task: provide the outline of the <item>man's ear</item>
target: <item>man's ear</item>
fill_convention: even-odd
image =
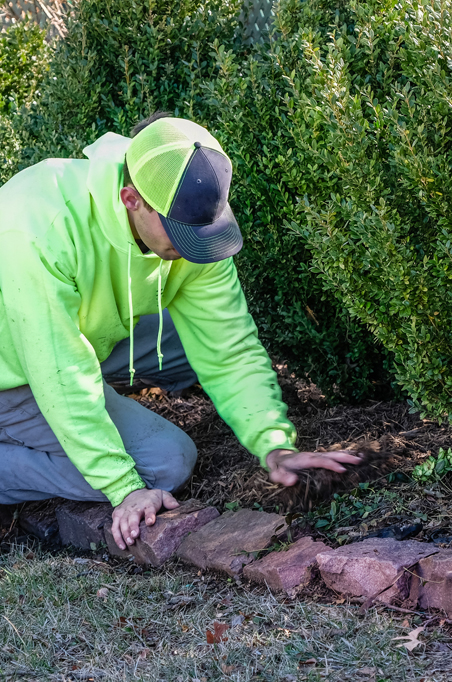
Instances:
[[[140,205],[141,197],[135,188],[130,186],[126,186],[121,189],[120,193],[120,197],[122,202],[127,209],[131,211],[137,211]]]

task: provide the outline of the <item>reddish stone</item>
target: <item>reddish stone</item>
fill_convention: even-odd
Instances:
[[[146,564],[157,567],[161,565],[172,556],[187,535],[207,524],[220,515],[215,507],[204,507],[196,500],[189,500],[173,510],[164,512],[158,515],[155,524],[149,527],[143,521],[140,525],[140,535],[133,545],[123,551],[118,548],[111,533],[111,521],[105,526],[105,535],[108,548],[111,554],[124,557],[133,554],[137,563]]]
[[[179,547],[177,554],[182,560],[204,569],[209,568],[223,571],[232,576],[237,575],[242,572],[243,567],[253,561],[253,554],[265,549],[270,545],[275,534],[281,535],[287,528],[284,518],[274,513],[266,513],[244,509],[236,512],[229,511],[213,521],[199,531],[188,536]]]
[[[96,546],[105,541],[104,526],[111,518],[113,508],[110,503],[80,502],[73,502],[66,501],[57,508],[56,512],[56,516],[59,526],[60,537],[63,545],[71,545],[77,548],[87,550],[92,549]]]
[[[296,593],[297,589],[307,585],[313,579],[313,572],[317,564],[316,555],[321,551],[330,549],[322,542],[314,542],[311,537],[302,537],[286,550],[272,552],[261,559],[255,561],[249,565],[245,566],[243,573],[246,578],[255,582],[264,583],[271,589],[275,591],[284,591],[290,594]]]
[[[56,509],[62,500],[54,498],[50,500],[31,502],[24,505],[20,511],[18,519],[19,525],[25,532],[35,536],[42,541],[57,540],[58,530],[58,522],[56,516]]]
[[[420,560],[418,565],[413,571],[418,577],[413,577],[411,586],[410,599],[414,604],[418,604],[422,608],[428,609],[435,608],[445,611],[449,617],[452,617],[452,549],[438,549],[437,553]]]
[[[108,552],[111,556],[115,556],[123,558],[127,558],[131,556],[131,549],[121,550],[117,545],[113,537],[111,530],[112,523],[111,520],[106,523],[104,527],[105,541],[107,546]],[[141,531],[141,525],[140,528]]]
[[[419,560],[437,551],[432,545],[411,540],[399,541],[389,538],[375,538],[341,547],[335,550],[323,551],[316,556],[322,578],[328,587],[338,592],[352,596],[378,597],[379,601],[390,603],[397,597],[404,599],[408,597],[411,579],[411,573],[403,569],[411,569],[417,564]]]

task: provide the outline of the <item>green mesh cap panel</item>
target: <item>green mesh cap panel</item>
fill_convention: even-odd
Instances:
[[[199,142],[204,146],[215,150],[226,156],[217,140],[203,127],[191,121],[175,118],[162,118],[152,123],[138,133],[131,143],[126,155],[130,175],[135,187],[147,202],[156,210],[164,216],[168,215],[173,199],[187,164],[195,148],[194,143]]]

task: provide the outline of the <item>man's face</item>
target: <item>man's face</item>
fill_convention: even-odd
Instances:
[[[121,199],[126,207],[128,215],[130,227],[134,237],[141,240],[150,250],[164,260],[177,260],[181,257],[172,244],[164,228],[157,212],[155,211],[150,212],[144,205],[142,199],[136,190],[132,187],[126,187],[121,190]]]

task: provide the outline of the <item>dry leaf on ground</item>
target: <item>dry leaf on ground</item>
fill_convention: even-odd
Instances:
[[[404,647],[411,651],[418,645],[422,644],[422,642],[418,640],[418,635],[426,628],[422,627],[419,627],[404,636],[393,638],[393,640],[401,640],[405,639],[409,640],[400,644],[396,648]]]
[[[166,605],[166,610],[173,610],[187,606],[195,603],[196,599],[193,597],[185,595],[178,595],[171,597],[168,601]]]
[[[237,669],[237,667],[233,665],[228,665],[222,664],[221,667],[223,673],[229,675],[236,671]]]
[[[215,621],[213,625],[214,627],[214,631],[213,633],[209,630],[206,631],[206,638],[208,644],[217,644],[227,641],[227,637],[224,636],[224,633],[231,627],[227,624],[223,624]]]

